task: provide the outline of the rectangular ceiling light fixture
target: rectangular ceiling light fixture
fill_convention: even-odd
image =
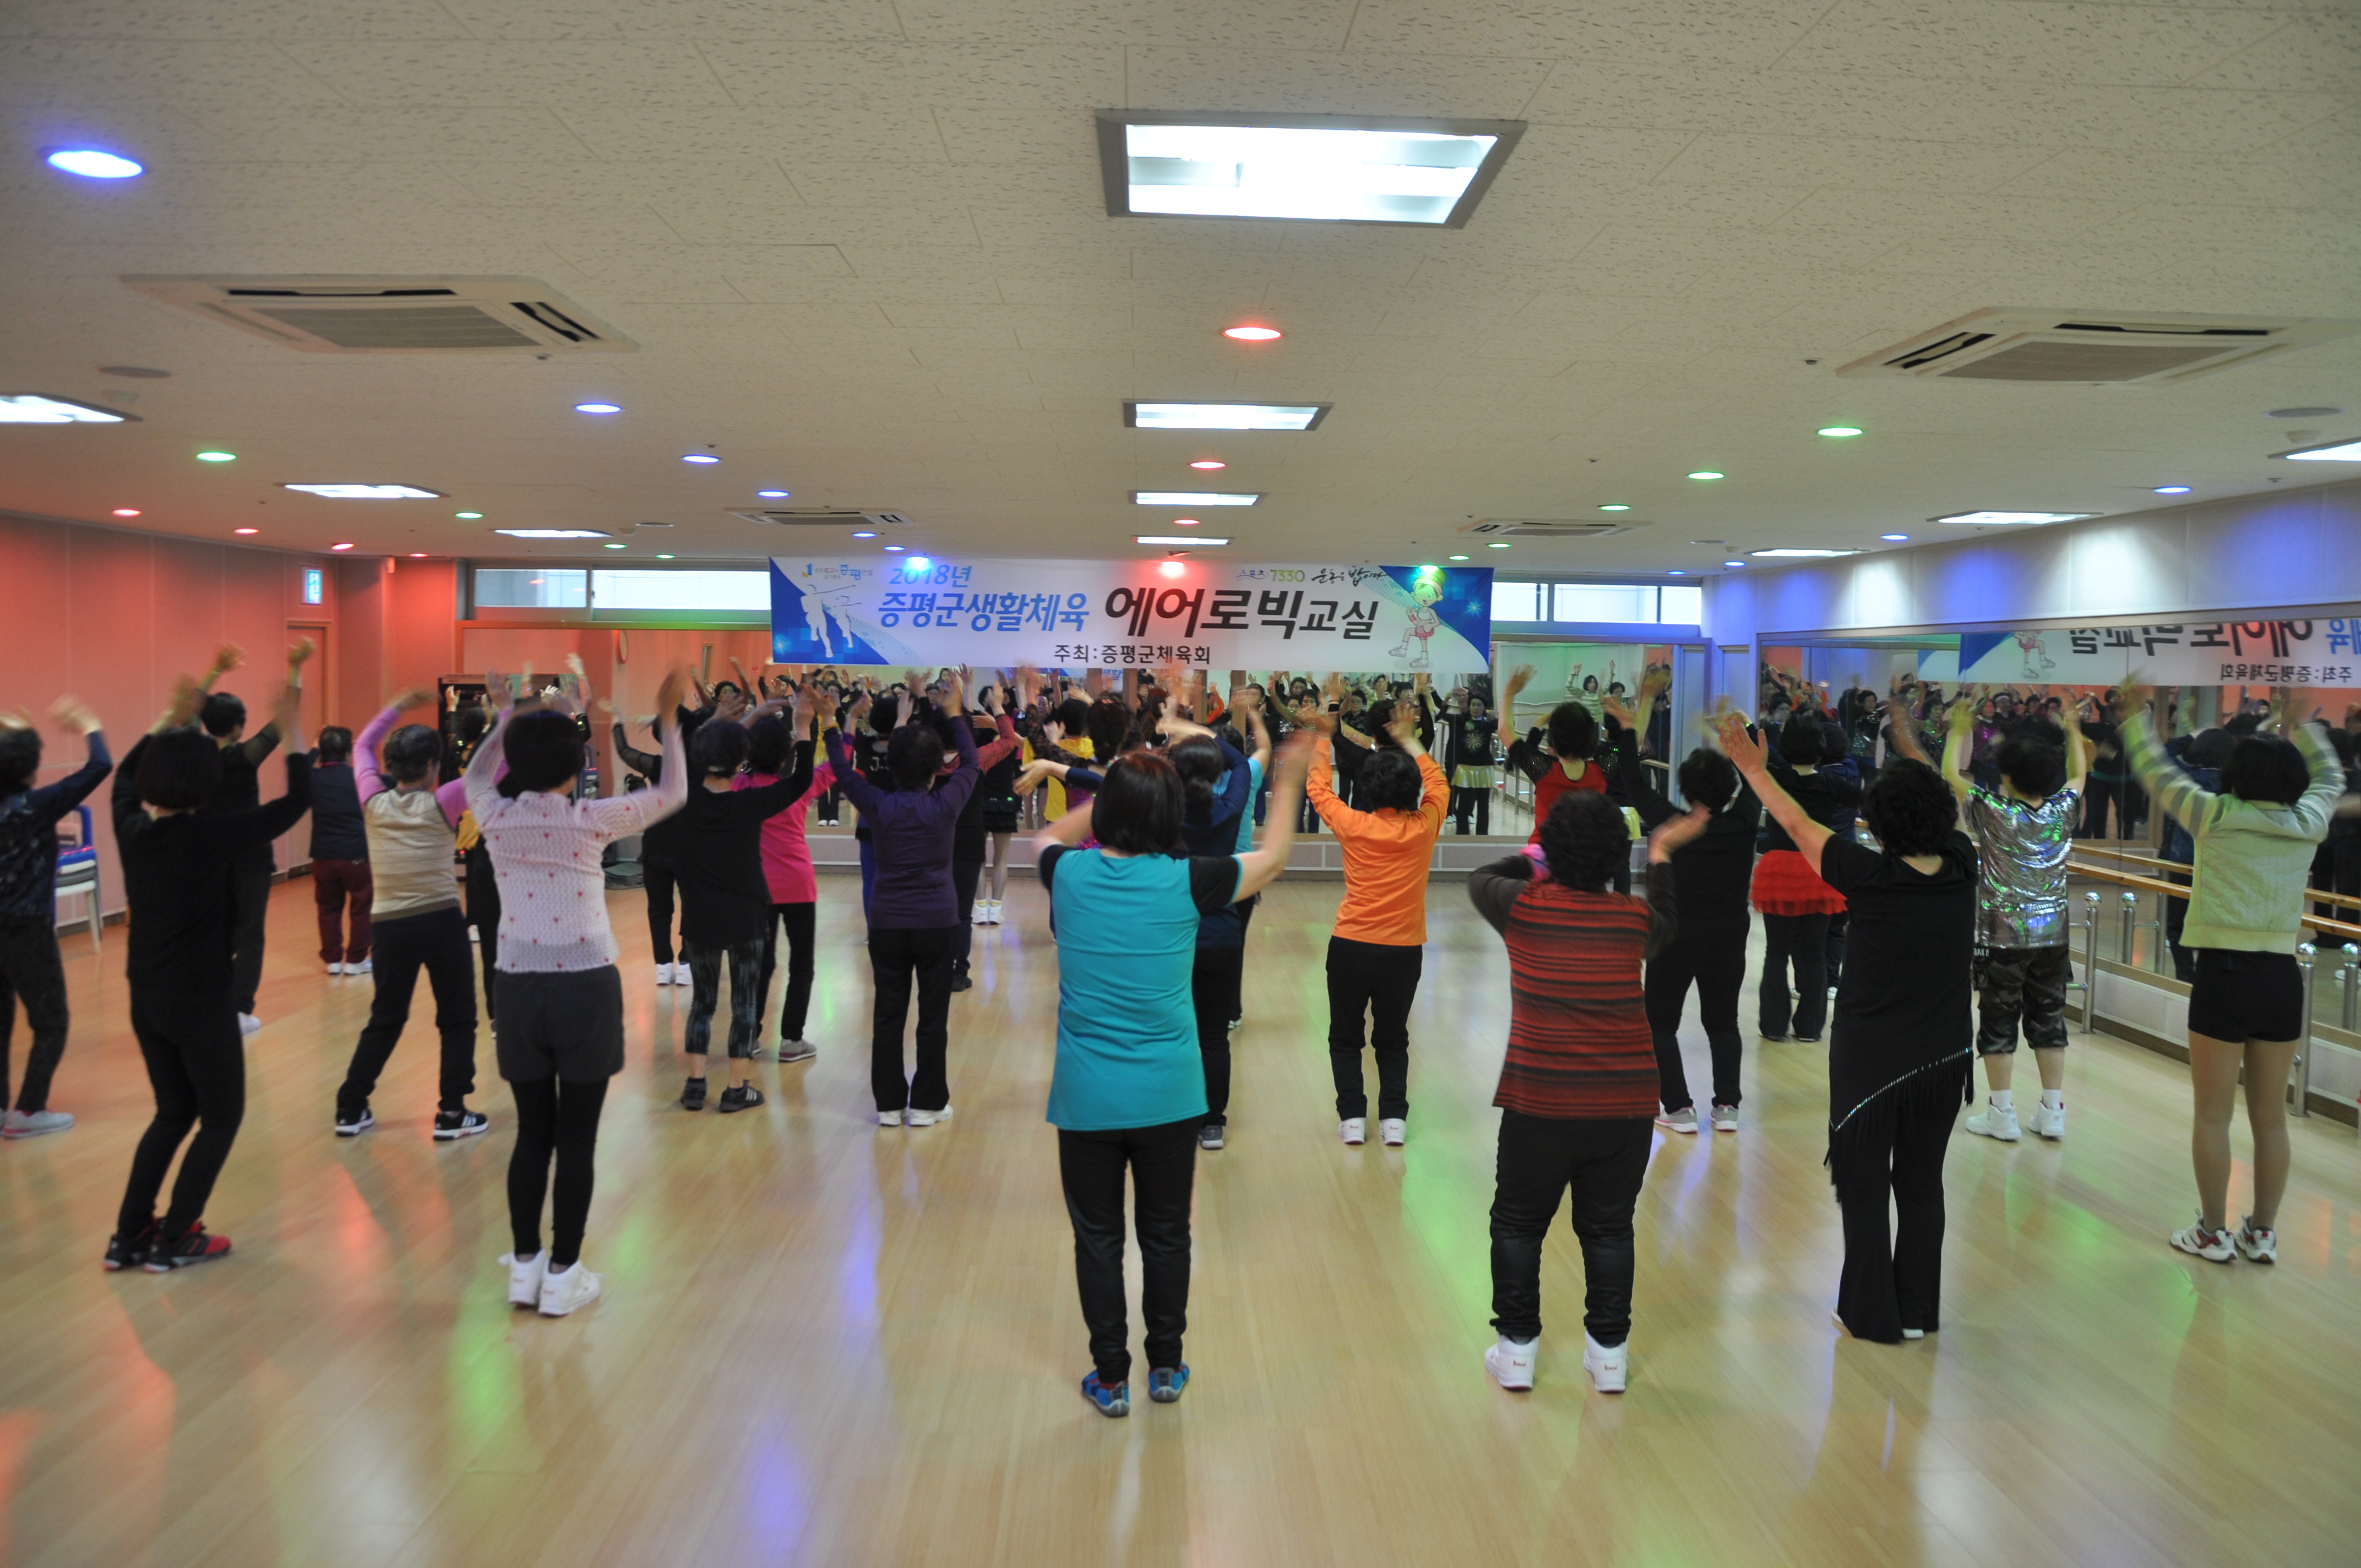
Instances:
[[[290,490],[332,499],[436,499],[443,493],[402,484],[332,483],[286,483],[280,487]]]
[[[1938,517],[1928,520],[1936,523],[1980,526],[2006,525],[2036,525],[2059,523],[2087,519],[2101,514],[2087,512],[1978,510]]]
[[[2300,461],[2329,461],[2361,462],[2361,440],[2347,440],[2272,455],[2281,459]]]
[[[0,423],[62,424],[79,422],[102,423],[125,422],[136,417],[71,400],[28,392],[25,393],[0,393]]]
[[[543,540],[598,539],[610,537],[605,531],[580,529],[495,529],[492,532],[511,537]]]
[[[1523,122],[1302,115],[1100,110],[1096,115],[1108,215],[1255,218],[1463,228],[1523,131]]]
[[[1145,545],[1186,548],[1203,546],[1224,546],[1231,543],[1230,538],[1219,536],[1166,535],[1137,535],[1136,543]]]
[[[1753,550],[1749,554],[1757,558],[1811,559],[1849,556],[1860,552],[1845,549],[1786,547]]]
[[[1165,402],[1126,400],[1123,405],[1126,427],[1169,430],[1307,431],[1316,430],[1333,405],[1325,403],[1304,405],[1274,405],[1232,402]]]
[[[1245,507],[1256,505],[1262,497],[1262,492],[1240,493],[1166,491],[1135,491],[1131,493],[1135,504],[1149,506],[1200,508],[1210,507]]]

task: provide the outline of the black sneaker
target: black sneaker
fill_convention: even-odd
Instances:
[[[457,1112],[437,1112],[432,1137],[436,1141],[451,1141],[482,1134],[489,1130],[489,1117],[486,1113],[463,1109]]]
[[[719,1097],[718,1109],[722,1114],[755,1108],[765,1102],[765,1097],[751,1083],[725,1089]]]
[[[375,1119],[369,1108],[365,1105],[357,1113],[349,1113],[340,1108],[335,1114],[335,1134],[340,1137],[355,1137],[375,1126]]]
[[[707,1080],[701,1078],[689,1078],[678,1101],[682,1107],[689,1111],[701,1111],[707,1102]]]
[[[157,1232],[157,1223],[152,1219],[138,1233],[128,1238],[118,1235],[110,1236],[104,1255],[104,1267],[108,1271],[120,1271],[143,1263],[153,1244]]]
[[[200,1223],[177,1242],[168,1242],[159,1234],[146,1255],[144,1266],[148,1273],[162,1274],[194,1265],[213,1261],[228,1255],[233,1248],[229,1238],[210,1234]]]

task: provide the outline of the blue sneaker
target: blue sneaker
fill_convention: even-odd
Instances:
[[[1115,1384],[1111,1387],[1102,1382],[1094,1370],[1083,1379],[1081,1386],[1082,1394],[1103,1415],[1112,1418],[1128,1416],[1129,1405],[1127,1382]]]
[[[1157,1368],[1151,1371],[1149,1384],[1149,1397],[1153,1402],[1172,1403],[1180,1399],[1190,1379],[1190,1368],[1184,1364],[1177,1369]]]

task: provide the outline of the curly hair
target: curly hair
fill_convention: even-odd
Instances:
[[[1719,811],[1737,795],[1741,779],[1733,763],[1721,752],[1699,746],[1682,762],[1677,775],[1680,791],[1686,801]]]
[[[1586,707],[1579,703],[1568,701],[1554,707],[1545,722],[1548,742],[1553,754],[1563,760],[1590,760],[1595,754],[1598,732],[1598,721]]]
[[[384,767],[397,784],[419,784],[434,773],[443,754],[442,736],[434,727],[413,723],[396,729],[379,751]]]
[[[1913,759],[1896,758],[1888,762],[1862,794],[1859,814],[1888,854],[1902,856],[1938,853],[1946,846],[1956,830],[1957,806],[1950,786],[1931,765]]]
[[[1539,841],[1553,879],[1569,887],[1587,892],[1602,892],[1619,871],[1628,864],[1630,831],[1620,811],[1601,792],[1576,791],[1560,795],[1539,830]]]
[[[1364,810],[1390,809],[1415,811],[1421,804],[1424,786],[1422,773],[1411,755],[1396,746],[1382,746],[1367,755],[1355,791],[1356,803]]]
[[[2018,735],[2007,739],[1995,750],[1994,760],[1999,771],[2021,795],[2045,800],[2065,787],[2066,773],[2063,748],[2031,736]]]
[[[779,774],[787,772],[795,743],[793,732],[785,719],[775,714],[768,714],[746,727],[748,748],[746,761],[751,771],[766,774]]]

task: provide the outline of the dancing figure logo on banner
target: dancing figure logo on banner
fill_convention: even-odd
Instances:
[[[771,562],[773,661],[782,663],[892,665],[1144,667],[1176,662],[1195,667],[1322,669],[1481,669],[1489,662],[1490,569],[1373,565],[1235,565],[1180,558],[1122,563],[969,560],[827,562],[775,558]]]

